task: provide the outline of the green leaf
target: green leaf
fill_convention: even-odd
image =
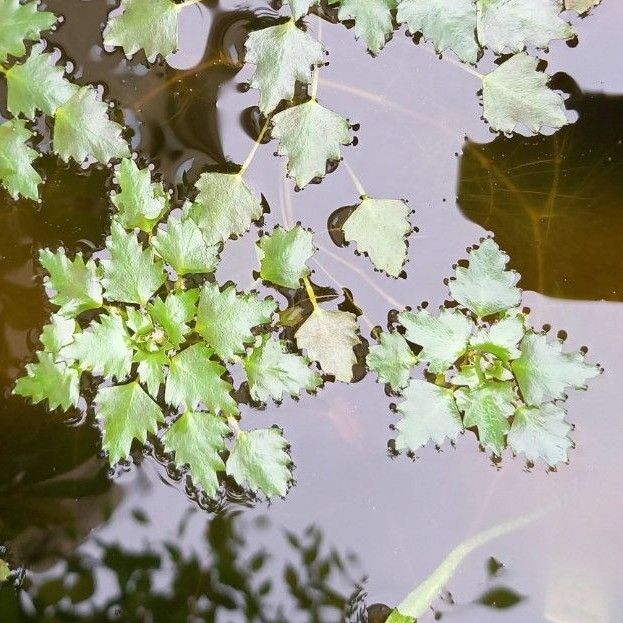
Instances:
[[[422,351],[419,355],[420,359],[429,362],[429,371],[436,374],[445,372],[455,361],[465,353],[469,339],[474,327],[472,320],[455,310],[442,309],[438,317],[434,317],[426,310],[415,312],[407,311],[399,314],[399,322],[405,327],[407,340],[422,347]]]
[[[317,308],[299,328],[295,335],[298,348],[302,350],[306,350],[310,359],[317,361],[324,372],[335,376],[336,380],[348,383],[352,380],[352,371],[357,359],[353,348],[361,342],[357,334],[358,326],[356,316],[350,312],[334,311],[329,311]]]
[[[227,474],[233,477],[240,486],[247,487],[255,492],[263,492],[268,498],[274,495],[285,496],[289,484],[292,479],[291,466],[292,462],[286,450],[288,443],[282,435],[281,431],[275,428],[246,431],[240,431],[237,436],[226,465]]]
[[[228,239],[232,236],[239,236],[249,230],[252,222],[261,218],[263,211],[261,202],[239,174],[217,173],[202,173],[195,186],[199,193],[195,200],[185,212],[201,229],[207,244],[212,245]]]
[[[308,13],[311,6],[319,4],[319,0],[288,0],[294,20],[297,20],[304,16]]]
[[[537,70],[538,60],[524,53],[519,53],[509,59],[483,78],[483,116],[493,130],[511,133],[520,123],[534,133],[538,133],[541,127],[545,126],[557,129],[568,123],[565,113],[564,99],[546,86],[550,78],[544,73]]]
[[[413,353],[402,334],[382,332],[379,337],[379,343],[370,347],[366,360],[368,367],[376,372],[381,383],[389,384],[393,391],[397,391],[407,386],[409,382],[409,378],[412,367],[418,362],[418,358]]]
[[[217,266],[219,249],[217,246],[210,246],[206,243],[202,231],[192,219],[188,218],[180,220],[170,216],[165,229],[160,228],[151,243],[158,254],[174,269],[178,276],[194,273],[209,273],[214,272]]]
[[[260,402],[266,402],[270,397],[276,401],[281,401],[285,392],[291,396],[299,396],[302,389],[313,392],[323,383],[320,375],[309,367],[309,361],[301,356],[286,352],[285,342],[271,339],[270,335],[263,335],[258,337],[256,345],[251,352],[243,361],[248,380],[250,394],[253,400]]]
[[[199,295],[199,290],[193,289],[186,291],[169,293],[164,300],[158,297],[151,303],[147,306],[147,310],[153,320],[163,328],[172,346],[176,348],[183,342],[185,337],[190,330],[188,324],[194,317],[196,312]]]
[[[562,7],[562,0],[478,0],[477,32],[479,40],[482,45],[491,49],[497,54],[519,52],[527,46],[546,48],[552,39],[566,39],[573,36],[574,32],[570,25],[559,17]]]
[[[52,28],[57,23],[57,18],[53,13],[45,11],[38,11],[39,1],[34,1],[20,4],[19,0],[0,0],[0,62],[5,62],[8,56],[21,57],[26,53],[25,41],[36,41],[40,39],[42,31]]]
[[[237,402],[231,397],[230,393],[233,389],[232,385],[221,377],[227,371],[222,365],[211,359],[214,351],[202,344],[194,344],[176,355],[170,360],[169,369],[165,389],[165,401],[174,407],[182,406],[187,410],[194,410],[202,402],[209,410],[217,415],[221,412],[232,415],[238,414]]]
[[[505,446],[505,436],[510,427],[508,419],[515,411],[514,403],[516,399],[513,389],[513,384],[509,382],[500,382],[488,381],[474,389],[459,388],[455,393],[456,401],[460,410],[465,412],[463,422],[466,428],[477,426],[480,444],[494,452],[496,455],[500,455]]]
[[[275,301],[268,299],[260,299],[256,294],[238,294],[233,284],[221,292],[217,284],[205,284],[201,292],[197,315],[196,330],[224,361],[230,360],[235,354],[244,353],[246,344],[254,343],[255,338],[252,332],[252,328],[271,322],[272,316],[277,307]]]
[[[363,38],[370,52],[375,55],[383,48],[389,36],[393,31],[392,11],[396,9],[399,0],[367,0],[363,2],[359,0],[330,0],[328,4],[333,5],[339,4],[338,17],[340,21],[355,20],[355,38]]]
[[[39,251],[39,260],[42,266],[50,274],[44,278],[44,285],[56,292],[50,299],[52,303],[59,306],[58,314],[67,317],[74,317],[85,311],[102,307],[102,289],[96,264],[91,258],[85,263],[81,253],[77,253],[73,260],[68,259],[63,249],[53,252],[47,248]]]
[[[76,162],[81,163],[90,158],[102,163],[107,163],[113,158],[121,158],[130,156],[128,145],[121,135],[123,127],[108,118],[109,105],[97,99],[97,91],[91,86],[83,86],[71,98],[56,110],[55,117],[53,142],[54,150],[64,161],[68,162],[72,157]]]
[[[138,377],[141,383],[145,384],[149,393],[154,399],[158,398],[160,387],[165,382],[165,376],[164,365],[169,364],[169,359],[165,350],[150,351],[140,349],[136,352],[133,359],[134,362],[138,363],[137,370]]]
[[[366,197],[344,223],[343,230],[346,240],[350,242],[356,242],[358,251],[367,254],[377,269],[381,270],[394,277],[398,277],[406,260],[408,248],[406,238],[413,230],[408,218],[409,209],[405,202],[400,200],[386,200],[372,199]]]
[[[507,255],[501,251],[493,239],[485,239],[480,246],[469,253],[469,268],[457,267],[455,278],[451,279],[449,285],[451,296],[458,302],[481,317],[487,316],[516,307],[521,302],[521,290],[514,285],[519,278],[516,272],[505,269],[509,259]]]
[[[21,396],[30,398],[35,404],[47,399],[51,410],[55,409],[59,406],[65,411],[78,405],[79,397],[79,386],[80,374],[75,368],[68,366],[66,362],[60,361],[55,363],[52,354],[45,352],[37,352],[38,363],[27,364],[25,368],[27,376],[19,378],[16,383],[13,393]]]
[[[120,224],[113,220],[111,224],[111,236],[107,241],[106,245],[110,252],[111,258],[101,262],[104,268],[104,276],[102,280],[105,290],[104,295],[107,300],[145,305],[165,281],[165,275],[161,261],[156,259],[152,248],[144,249],[139,243],[135,233],[127,233]]]
[[[421,33],[425,38],[433,43],[437,52],[441,53],[447,49],[452,50],[461,61],[468,63],[475,64],[478,59],[480,47],[476,39],[476,6],[473,0],[405,0],[401,0],[398,5],[397,20],[400,24],[406,22],[410,33]]]
[[[586,12],[595,6],[599,5],[602,0],[565,0],[565,8],[568,10],[574,10],[581,14]]]
[[[419,380],[412,380],[402,394],[406,401],[398,403],[397,410],[403,416],[396,426],[398,433],[396,440],[396,450],[401,451],[407,450],[413,452],[426,445],[430,439],[438,446],[442,445],[446,438],[454,441],[463,429],[459,412],[451,391],[428,382]]]
[[[55,359],[63,347],[73,342],[74,333],[80,328],[74,319],[64,317],[58,314],[52,314],[50,318],[51,323],[43,327],[40,340],[44,347],[45,351],[53,355]]]
[[[170,0],[122,0],[120,7],[123,13],[109,16],[103,35],[105,45],[113,47],[122,47],[127,58],[131,58],[139,49],[144,49],[147,59],[153,59],[159,54],[165,57],[176,50],[178,46],[178,20],[179,6]]]
[[[215,497],[219,489],[218,472],[225,472],[225,464],[219,455],[226,450],[225,439],[229,432],[229,428],[223,419],[210,413],[189,411],[184,413],[179,419],[175,421],[163,437],[165,451],[173,453],[175,465],[179,468],[185,465],[189,466],[191,476],[194,483],[201,486],[209,497]]]
[[[33,136],[22,119],[13,119],[0,125],[0,181],[13,199],[17,199],[19,195],[35,201],[39,199],[38,185],[43,181],[41,177],[33,167],[32,163],[39,155],[36,151],[29,147],[27,143]]]
[[[520,356],[520,352],[517,347],[525,332],[524,317],[520,315],[506,317],[493,324],[488,328],[479,328],[470,340],[470,347],[480,352],[493,354],[498,358],[505,361],[515,359]]]
[[[65,69],[55,64],[54,55],[49,53],[44,53],[38,48],[33,48],[29,57],[24,63],[13,65],[5,74],[8,88],[7,101],[7,108],[15,116],[22,114],[32,120],[35,116],[38,109],[47,115],[53,115],[59,106],[63,104],[75,94],[78,88],[64,77]]]
[[[122,319],[118,314],[102,314],[97,321],[93,321],[85,331],[75,335],[73,343],[63,348],[60,356],[77,360],[79,365],[80,369],[90,371],[97,376],[102,376],[107,379],[116,378],[117,381],[123,381],[130,373],[133,355],[128,332]]]
[[[297,28],[293,20],[251,32],[246,40],[246,61],[256,65],[256,70],[249,85],[260,90],[259,108],[265,114],[271,113],[282,100],[293,100],[296,82],[307,84],[311,81],[312,66],[320,65],[324,62],[323,46],[301,29]]]
[[[130,230],[137,228],[149,233],[155,225],[169,210],[169,199],[161,183],[152,183],[150,168],[139,169],[136,163],[130,158],[123,158],[116,173],[117,181],[120,187],[120,192],[111,195],[111,201],[118,211],[116,218],[125,228]]]
[[[298,187],[303,188],[315,178],[325,177],[327,161],[335,162],[341,160],[341,146],[350,144],[352,140],[349,123],[346,119],[319,104],[314,98],[304,103],[291,107],[273,116],[272,136],[280,141],[278,153],[288,158],[288,175],[294,178]]]
[[[314,254],[313,236],[312,232],[298,225],[288,231],[280,226],[276,227],[271,234],[262,236],[258,242],[256,249],[261,268],[260,275],[264,280],[283,287],[294,289],[298,289],[303,278],[309,276],[310,270],[306,263]]]
[[[515,413],[512,426],[508,434],[508,442],[515,453],[523,453],[529,461],[535,461],[541,457],[550,467],[554,467],[558,464],[567,462],[569,449],[574,445],[568,435],[573,428],[565,419],[566,411],[552,403],[547,403],[537,407],[520,407]]]
[[[164,417],[161,410],[136,381],[125,385],[109,387],[99,389],[94,401],[97,421],[101,424],[103,440],[102,446],[109,456],[109,461],[112,466],[119,461],[128,457],[134,438],[144,445],[148,433],[157,434],[158,424],[164,422]]]
[[[600,370],[597,366],[586,363],[584,355],[578,352],[570,353],[562,353],[562,342],[558,340],[548,344],[546,334],[527,332],[520,344],[521,356],[512,363],[512,367],[524,400],[529,406],[538,406],[546,399],[561,399],[565,397],[565,388],[570,387],[577,389],[586,389],[586,381],[600,374]]]
[[[0,558],[0,584],[6,582],[9,578],[11,574],[11,570],[7,562]]]

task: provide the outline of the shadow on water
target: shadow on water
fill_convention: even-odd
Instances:
[[[464,147],[460,165],[458,196],[459,207],[467,218],[493,232],[500,245],[511,256],[513,267],[521,273],[523,288],[551,296],[572,299],[622,301],[621,277],[623,270],[623,97],[581,92],[568,76],[557,75],[555,85],[570,93],[568,108],[578,111],[580,119],[551,136],[499,138],[484,145],[468,141]]]

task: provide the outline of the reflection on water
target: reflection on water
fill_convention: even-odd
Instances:
[[[621,144],[623,118],[621,97],[573,91],[569,107],[579,111],[579,121],[552,137],[494,139],[480,120],[473,77],[413,45],[400,32],[376,60],[339,27],[326,24],[322,37],[333,54],[320,82],[323,101],[362,124],[361,143],[347,151],[347,160],[373,194],[410,198],[421,233],[412,238],[406,279],[388,281],[349,249],[333,247],[326,230],[327,219],[339,207],[357,201],[348,175],[330,175],[322,184],[294,194],[272,145],[260,150],[248,175],[272,206],[265,227],[284,221],[279,209],[314,229],[323,248],[313,269],[328,271],[337,284],[318,271],[315,279],[336,288],[348,284],[373,325],[384,323],[388,307],[442,298],[441,279],[464,248],[490,228],[523,276],[522,286],[560,299],[529,295],[536,322],[550,321],[590,347],[607,371],[594,391],[574,397],[569,418],[578,423],[573,464],[556,474],[522,472],[520,462],[509,459],[496,471],[470,448],[424,449],[418,461],[390,460],[386,451],[390,420],[382,388],[369,378],[354,386],[331,386],[319,397],[251,413],[260,426],[278,421],[294,444],[297,484],[286,502],[252,508],[248,499],[229,496],[219,513],[195,512],[187,530],[178,535],[178,517],[197,505],[177,481],[149,457],[114,479],[108,478],[91,422],[71,427],[45,410],[8,397],[14,380],[36,349],[36,336],[49,315],[35,259],[40,248],[61,246],[86,252],[101,247],[109,225],[108,170],[66,168],[52,158],[43,158],[43,205],[16,202],[0,192],[0,534],[9,543],[12,562],[34,568],[17,594],[7,587],[0,591],[0,621],[150,621],[178,621],[191,603],[197,620],[320,621],[364,621],[367,603],[395,604],[426,576],[453,546],[481,526],[563,497],[562,509],[537,528],[506,539],[471,558],[449,587],[453,593],[436,604],[444,620],[466,623],[614,623],[622,607],[620,566],[612,556],[623,523],[619,450],[612,441],[622,436],[618,371],[623,369],[619,306],[568,300],[621,299]],[[107,96],[119,102],[134,133],[133,146],[154,161],[167,183],[181,183],[184,170],[192,182],[203,168],[245,158],[250,146],[247,128],[240,125],[240,111],[255,105],[257,93],[239,93],[238,84],[249,78],[250,68],[241,69],[243,42],[258,8],[260,21],[275,15],[263,0],[208,2],[185,27],[193,44],[176,55],[175,68],[160,64],[149,69],[95,46],[111,2],[48,0],[47,5],[67,18],[51,39],[74,61],[80,82],[105,82]],[[226,250],[218,281],[247,279],[255,259],[255,231]],[[552,65],[586,75],[582,36],[577,50],[553,44]],[[604,0],[598,12],[583,21],[593,33],[613,27],[622,12],[615,0]],[[610,35],[612,57],[588,68],[597,81],[618,76],[623,40]],[[509,567],[490,577],[481,565],[490,553],[500,557]],[[457,153],[465,134],[471,137],[460,160],[460,183],[456,189]],[[382,623],[381,606],[368,617],[371,623]],[[359,586],[365,572],[368,576],[366,602]],[[345,551],[357,551],[358,562],[348,558]],[[450,198],[460,195],[460,211]]]
[[[623,119],[623,97],[593,93],[583,93],[564,76],[560,76],[557,84],[565,83],[565,90],[572,93],[567,106],[579,112],[579,120],[551,136],[498,138],[484,145],[469,141],[465,144],[460,164],[458,203],[466,217],[494,233],[499,244],[511,257],[512,264],[522,275],[521,287],[555,297],[595,300],[623,300]]]

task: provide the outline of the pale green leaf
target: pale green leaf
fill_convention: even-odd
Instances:
[[[319,104],[314,98],[304,103],[291,107],[273,116],[272,136],[280,141],[278,154],[288,158],[288,174],[294,178],[298,187],[303,188],[314,179],[325,177],[327,162],[339,161],[341,157],[341,146],[350,144],[352,140],[349,123],[346,119]]]
[[[148,233],[152,231],[153,227],[166,213],[169,209],[169,199],[161,183],[152,183],[150,168],[139,169],[135,161],[129,158],[123,158],[116,173],[118,183],[121,191],[111,195],[111,201],[118,211],[115,218],[127,229],[138,228]]]
[[[259,219],[263,213],[263,208],[259,199],[239,174],[209,172],[201,175],[195,186],[199,193],[196,199],[185,211],[185,216],[189,216],[199,227],[202,231],[207,244],[212,245],[228,239],[232,236],[239,236],[245,233],[250,227],[252,222]]]
[[[377,269],[381,270],[394,277],[399,277],[407,257],[407,243],[406,238],[413,230],[408,218],[409,209],[405,202],[400,200],[390,200],[372,199],[366,197],[348,218],[342,228],[347,241],[357,243],[358,252],[367,254]]]
[[[188,465],[193,483],[202,487],[206,494],[210,497],[214,497],[217,493],[219,488],[218,473],[225,471],[225,464],[219,455],[226,449],[225,438],[229,432],[228,426],[222,418],[206,412],[185,412],[179,419],[175,421],[163,437],[165,451],[174,453],[174,463],[179,468]]]
[[[473,64],[477,62],[480,48],[476,38],[476,6],[474,0],[401,0],[398,5],[397,20],[400,24],[406,22],[410,33],[421,33],[425,38],[433,43],[437,52],[441,53],[447,49],[452,50],[461,61]]]
[[[524,53],[519,53],[507,60],[490,73],[484,76],[482,93],[484,110],[482,114],[493,130],[510,133],[520,124],[527,127],[531,132],[536,133],[544,126],[557,129],[568,123],[565,113],[564,99],[547,86],[549,76],[537,70],[538,60]]]
[[[111,255],[110,259],[102,260],[104,271],[102,282],[105,290],[104,295],[107,300],[145,305],[151,297],[165,281],[165,275],[162,262],[155,258],[152,248],[145,249],[139,244],[136,234],[126,232],[120,224],[113,220],[111,224],[111,236],[107,241],[106,245]]]
[[[349,312],[337,311],[329,311],[317,308],[299,328],[295,335],[298,348],[306,351],[311,360],[317,361],[324,372],[335,376],[336,380],[348,383],[352,380],[354,366],[356,362],[354,347],[360,343],[358,335],[358,323],[355,315]]]
[[[529,461],[535,461],[541,457],[550,467],[554,467],[558,464],[567,462],[569,450],[573,444],[569,436],[572,427],[565,419],[566,413],[563,409],[552,403],[546,403],[538,407],[521,407],[515,413],[512,426],[508,434],[508,442],[515,453],[523,453]]]
[[[510,427],[508,419],[515,411],[514,403],[516,399],[513,389],[513,384],[509,382],[500,382],[488,381],[474,389],[459,388],[455,393],[455,397],[460,410],[464,412],[463,424],[466,428],[477,427],[480,444],[484,447],[493,451],[496,455],[500,455],[505,446],[505,436]]]
[[[32,166],[32,162],[40,155],[27,144],[33,136],[22,119],[13,119],[0,125],[0,181],[13,199],[17,199],[19,195],[35,201],[39,199],[38,185],[44,180]]]
[[[438,446],[442,445],[446,438],[455,441],[463,428],[459,412],[451,391],[428,382],[419,380],[411,380],[402,395],[405,400],[397,405],[397,410],[402,416],[396,426],[398,433],[396,440],[396,450],[401,451],[407,450],[413,452],[425,445],[431,440]]]
[[[72,344],[74,333],[80,328],[73,318],[67,318],[58,314],[52,314],[50,318],[50,324],[44,326],[40,336],[40,340],[44,347],[45,351],[53,355],[55,359],[63,347]]]
[[[260,402],[266,402],[270,398],[280,402],[285,394],[292,396],[299,396],[302,390],[315,391],[322,383],[322,379],[318,373],[309,367],[309,361],[301,356],[287,352],[284,342],[273,339],[268,335],[263,335],[258,338],[256,345],[243,361],[247,376],[250,394],[253,400]]]
[[[144,445],[148,433],[157,434],[158,424],[164,422],[164,417],[160,408],[148,395],[136,381],[125,385],[109,387],[99,389],[94,401],[95,405],[96,418],[102,429],[102,447],[107,454],[111,465],[129,456],[132,443],[134,439]]]
[[[480,43],[498,54],[518,52],[529,46],[540,48],[546,48],[552,39],[566,39],[575,35],[572,27],[559,16],[562,9],[562,0],[478,0],[477,31]]]
[[[206,243],[202,232],[194,221],[189,218],[179,220],[169,216],[165,230],[160,228],[151,242],[157,253],[174,269],[178,276],[194,273],[213,273],[217,266],[219,249],[217,246],[211,246]]]
[[[240,486],[248,488],[255,492],[262,492],[268,497],[276,495],[285,496],[289,484],[292,479],[291,467],[292,461],[287,451],[288,443],[282,435],[281,431],[275,428],[246,431],[240,431],[237,436],[226,465],[227,474],[233,477]]]
[[[0,558],[0,583],[6,582],[9,578],[11,574],[11,570],[7,562]]]
[[[418,357],[414,355],[402,334],[382,332],[379,337],[379,343],[370,347],[366,360],[368,367],[376,372],[381,383],[389,384],[393,391],[397,391],[407,386],[411,370],[418,361]]]
[[[481,377],[479,377],[476,366],[471,364],[461,366],[458,372],[452,375],[448,382],[455,386],[466,386],[472,389],[476,388],[481,383]]]
[[[162,350],[150,351],[141,349],[136,352],[133,359],[134,362],[138,363],[137,370],[138,377],[141,383],[145,384],[149,393],[154,399],[158,398],[160,387],[165,382],[165,373],[164,366],[170,362],[166,352]]]
[[[73,260],[68,259],[63,249],[53,252],[49,249],[42,249],[39,253],[39,260],[44,269],[50,274],[44,278],[44,285],[56,292],[50,299],[52,303],[59,306],[58,314],[67,317],[74,317],[87,310],[100,308],[103,304],[102,291],[98,268],[91,258],[85,263],[81,253],[77,253]]]
[[[520,344],[521,356],[512,363],[512,367],[524,400],[528,405],[539,406],[544,400],[565,398],[565,388],[585,389],[587,380],[596,376],[601,372],[597,366],[586,363],[584,354],[578,352],[562,353],[562,342],[558,340],[548,343],[546,334],[527,332]]]
[[[176,407],[182,406],[187,410],[195,410],[201,403],[210,411],[216,414],[223,413],[234,415],[238,413],[237,403],[231,396],[234,387],[222,377],[227,370],[221,364],[211,359],[214,353],[211,349],[202,344],[194,344],[177,354],[170,360],[165,389],[165,401],[169,404]]]
[[[67,163],[72,157],[76,162],[81,163],[90,158],[102,163],[107,163],[114,158],[129,157],[130,153],[127,142],[122,138],[121,134],[123,127],[108,118],[109,105],[97,99],[97,92],[93,86],[83,86],[73,96],[56,110],[55,117],[53,140],[54,151]]]
[[[129,334],[121,317],[117,314],[103,314],[84,331],[75,335],[72,343],[62,349],[61,357],[77,360],[80,369],[90,371],[97,376],[102,376],[106,379],[114,378],[118,381],[123,381],[130,373],[133,355]]]
[[[257,244],[256,249],[260,264],[260,275],[264,280],[283,287],[294,289],[298,289],[303,278],[309,276],[310,270],[306,263],[314,254],[313,236],[312,232],[298,225],[288,231],[279,225],[270,234],[262,236]]]
[[[38,11],[39,4],[37,0],[21,4],[19,0],[0,0],[0,62],[5,62],[8,56],[21,57],[26,53],[25,41],[39,41],[42,32],[51,28],[57,23],[57,18],[53,13],[45,11]]]
[[[442,309],[437,317],[432,316],[426,309],[416,312],[407,311],[399,314],[399,322],[405,327],[407,340],[423,348],[419,355],[420,359],[429,362],[429,370],[433,373],[443,373],[460,357],[464,354],[467,348],[468,340],[474,328],[473,322],[467,317],[455,310]]]
[[[363,39],[372,54],[378,54],[393,31],[392,11],[396,9],[398,0],[362,0],[329,0],[329,5],[339,5],[338,18],[341,21],[355,20],[355,37]]]
[[[245,345],[253,343],[255,339],[252,329],[258,326],[270,323],[277,306],[274,300],[268,299],[260,299],[256,294],[238,294],[233,285],[221,291],[217,284],[206,284],[202,289],[197,313],[196,330],[224,361],[230,360],[234,355],[245,352]]]
[[[521,290],[515,286],[519,277],[515,271],[505,270],[509,259],[507,255],[501,251],[493,239],[485,239],[480,246],[469,253],[469,264],[467,268],[461,266],[457,267],[455,278],[451,279],[449,285],[451,296],[458,302],[481,317],[487,316],[516,307],[521,302]]]
[[[502,319],[487,328],[479,328],[470,340],[470,347],[477,351],[485,353],[490,353],[502,360],[507,361],[519,357],[520,351],[517,347],[525,332],[524,318],[520,315],[514,315]]]
[[[122,47],[127,58],[131,58],[139,49],[144,49],[147,59],[153,59],[159,54],[165,57],[176,50],[178,46],[178,19],[179,7],[170,0],[122,0],[120,6],[122,13],[114,15],[109,15],[103,35],[105,45],[113,47]]]
[[[581,14],[586,12],[592,8],[600,4],[601,0],[565,0],[565,8],[569,10],[574,10]]]
[[[41,52],[40,48],[33,48],[29,57],[24,63],[13,65],[5,74],[8,89],[7,98],[7,108],[14,115],[22,114],[30,119],[34,118],[38,110],[48,115],[53,115],[59,106],[63,104],[75,94],[78,88],[64,77],[65,71],[64,67],[56,66],[53,54]]]
[[[256,65],[256,70],[249,85],[260,90],[259,108],[265,114],[269,113],[277,107],[281,100],[293,100],[296,82],[307,84],[311,81],[312,66],[320,65],[324,62],[323,46],[301,29],[297,28],[293,19],[287,22],[251,32],[246,40],[246,61]]]
[[[78,405],[79,397],[79,387],[80,373],[64,361],[54,362],[54,357],[49,352],[37,352],[38,363],[32,363],[25,365],[26,376],[19,378],[16,383],[13,393],[21,396],[30,398],[35,404],[48,399],[49,407],[52,411],[59,406],[65,411]]]
[[[188,323],[193,319],[196,313],[199,290],[193,289],[186,291],[169,293],[164,300],[158,297],[151,303],[147,306],[147,310],[154,322],[161,326],[173,347],[176,348],[181,344],[190,330]]]
[[[297,20],[306,15],[309,11],[310,7],[319,4],[319,0],[288,0],[294,20]]]

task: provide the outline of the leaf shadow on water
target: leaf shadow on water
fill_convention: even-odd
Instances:
[[[579,119],[551,136],[522,137],[518,135],[511,138],[500,136],[485,145],[467,141],[463,149],[458,180],[458,205],[466,218],[493,232],[499,244],[512,257],[512,266],[522,274],[522,288],[555,297],[585,300],[623,301],[621,278],[623,271],[623,97],[582,91],[567,74],[556,74],[552,85],[571,94],[566,107],[578,111]]]

